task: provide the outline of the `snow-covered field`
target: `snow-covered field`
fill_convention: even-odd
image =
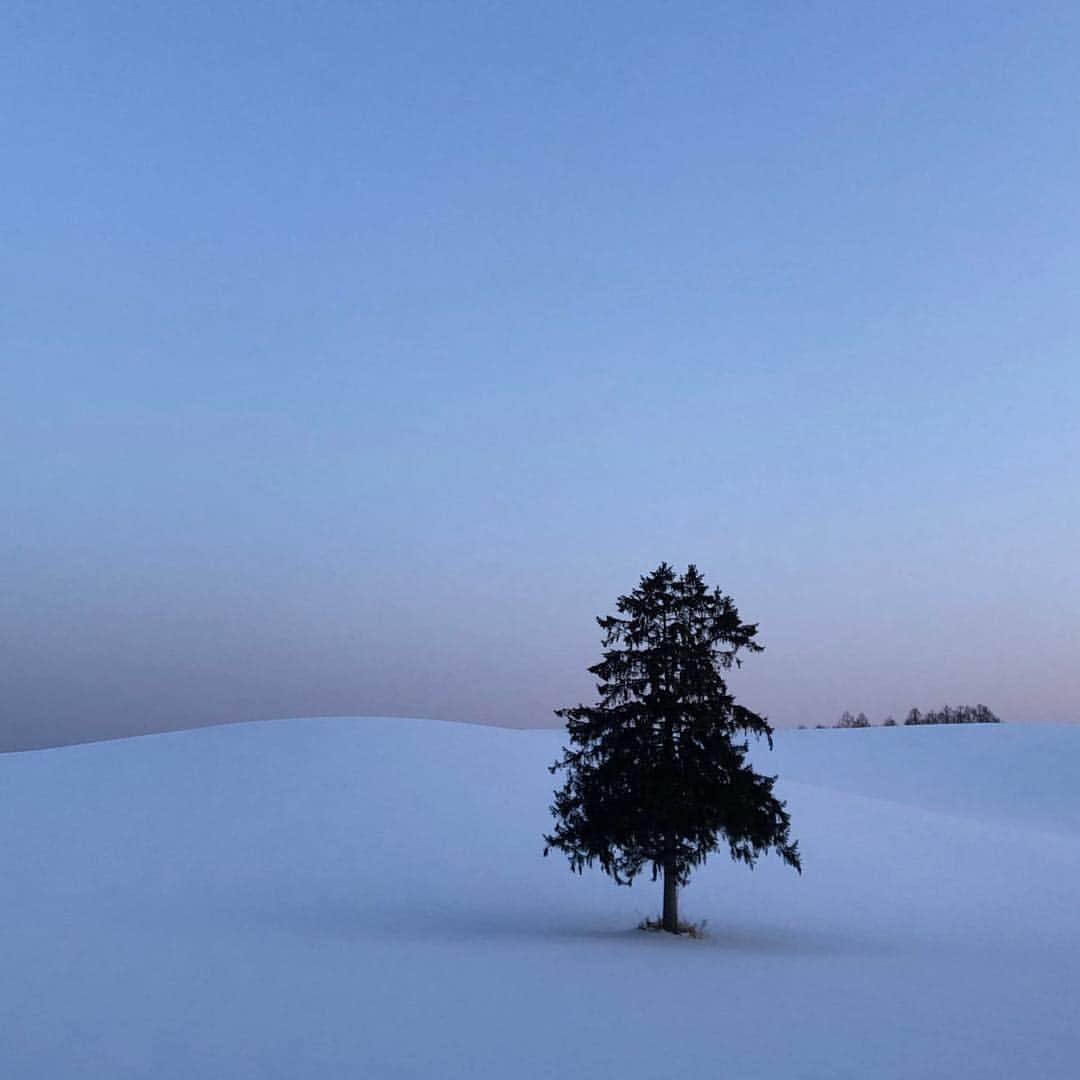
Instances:
[[[682,899],[685,917],[709,920],[704,941],[640,934],[634,924],[659,906],[656,884],[619,888],[598,872],[579,878],[541,851],[560,733],[511,731],[434,722],[366,719],[255,723],[0,757],[0,1076],[15,1078],[465,1078],[828,1078],[1074,1078],[1080,1075],[1080,727],[1020,726],[783,732],[760,763],[779,774],[806,863],[802,879],[770,858],[752,872],[720,858],[700,871]]]

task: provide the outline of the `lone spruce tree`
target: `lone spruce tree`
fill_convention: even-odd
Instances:
[[[801,874],[798,844],[790,838],[790,820],[784,804],[773,795],[774,778],[755,773],[747,761],[747,735],[764,736],[772,749],[772,729],[765,718],[734,702],[721,673],[741,662],[739,652],[760,652],[756,625],[743,623],[731,598],[708,588],[694,564],[680,577],[664,562],[617,602],[618,614],[596,619],[603,632],[604,660],[589,669],[598,679],[599,704],[555,710],[566,721],[571,745],[549,771],[566,770],[566,779],[551,808],[556,824],[544,850],[562,849],[576,873],[596,863],[619,884],[630,884],[644,868],[663,878],[663,930],[678,933],[678,888],[687,883],[692,869],[725,844],[734,860],[751,865],[770,847]]]

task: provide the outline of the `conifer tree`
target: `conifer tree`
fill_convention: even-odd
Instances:
[[[588,670],[598,678],[599,703],[555,710],[567,723],[570,744],[549,771],[566,773],[565,785],[555,793],[552,813],[556,823],[544,850],[562,849],[576,873],[596,863],[619,884],[630,884],[643,869],[663,878],[663,930],[678,932],[678,888],[688,882],[691,870],[724,845],[733,859],[751,865],[771,847],[791,866],[802,872],[797,843],[790,838],[790,820],[784,804],[773,795],[774,778],[755,773],[747,761],[748,735],[765,738],[772,749],[772,730],[765,718],[734,702],[722,673],[741,662],[740,652],[760,652],[756,625],[743,623],[731,598],[709,588],[693,564],[680,576],[664,562],[615,604],[619,614],[596,619],[603,632],[604,659]]]

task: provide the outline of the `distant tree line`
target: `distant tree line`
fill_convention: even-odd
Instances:
[[[871,726],[870,722],[865,713],[861,712],[854,716],[848,711],[844,711],[835,726],[836,728],[866,728]]]
[[[1000,719],[985,705],[979,704],[974,706],[966,705],[957,707],[945,706],[939,710],[931,710],[923,713],[915,707],[910,710],[903,722],[905,726],[948,724],[991,723],[1001,723]],[[840,729],[865,728],[872,726],[864,711],[854,715],[846,710],[832,727]],[[897,726],[897,721],[890,715],[884,719],[881,726],[889,727]],[[814,726],[818,729],[824,729],[828,726],[820,723]],[[807,725],[801,724],[799,729],[805,729]]]
[[[1000,719],[985,705],[979,704],[974,706],[966,705],[954,708],[947,705],[941,709],[920,713],[918,709],[911,709],[904,721],[905,726],[942,724],[1001,723]]]

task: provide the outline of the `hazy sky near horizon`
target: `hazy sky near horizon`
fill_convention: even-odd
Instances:
[[[734,676],[735,692],[783,726],[982,700],[1009,721],[1080,717],[1080,8],[1070,3],[964,4],[497,4],[6,5],[0,20],[3,168],[0,234],[0,461],[3,481],[0,744],[272,716],[394,713],[520,725],[554,724],[551,709],[590,697],[600,615],[658,561],[695,562],[759,625],[767,651]]]

